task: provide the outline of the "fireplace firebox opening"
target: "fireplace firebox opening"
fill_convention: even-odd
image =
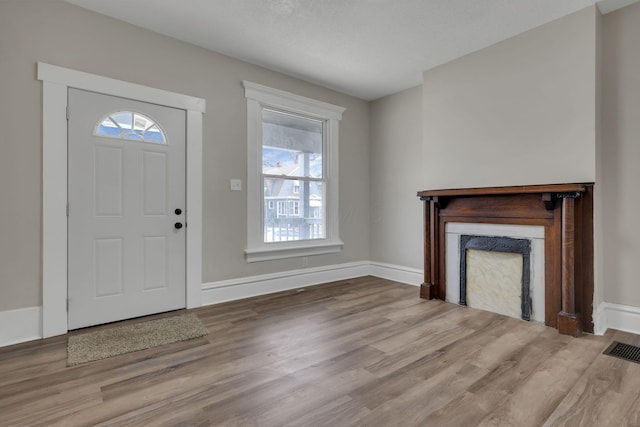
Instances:
[[[521,297],[521,318],[526,321],[530,321],[531,311],[530,282],[530,264],[531,242],[527,239],[518,239],[509,237],[489,236],[461,235],[460,238],[460,305],[467,306],[467,250],[474,250],[520,254],[522,258]]]

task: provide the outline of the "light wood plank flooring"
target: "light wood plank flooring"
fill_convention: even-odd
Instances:
[[[364,277],[192,310],[210,330],[209,336],[72,367],[66,367],[66,336],[26,343],[0,349],[0,425],[48,425],[205,426],[210,425],[259,426],[539,426],[544,425],[603,426],[640,425],[640,365],[600,354],[613,339],[640,345],[639,336],[613,331],[602,337],[586,335],[576,339],[560,335],[554,329],[444,302],[418,299],[418,288],[371,277]]]

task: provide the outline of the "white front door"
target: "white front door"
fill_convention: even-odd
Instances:
[[[186,306],[185,269],[185,161],[186,111],[81,90],[69,89],[68,152],[68,327],[72,329],[182,308]]]

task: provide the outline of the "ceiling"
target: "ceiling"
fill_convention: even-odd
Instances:
[[[639,0],[324,0],[65,0],[71,3],[132,24],[254,64],[367,100],[371,100],[421,84],[423,71],[597,3],[603,14]]]

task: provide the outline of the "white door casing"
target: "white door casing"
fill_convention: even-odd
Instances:
[[[66,113],[68,88],[77,88],[187,110],[186,164],[187,214],[186,221],[189,225],[186,230],[186,308],[201,306],[202,281],[202,116],[206,109],[206,101],[200,98],[154,88],[39,62],[37,79],[43,82],[43,157],[42,180],[43,189],[42,224],[42,337],[47,337],[67,333],[67,219],[66,214],[67,192],[67,128]]]
[[[161,312],[185,307],[185,133],[185,111],[76,89],[69,89],[68,140],[68,327],[73,329]],[[96,127],[113,113],[131,119],[132,114],[122,112],[135,112],[152,119],[164,134],[166,141],[163,143],[95,135]],[[107,119],[108,129],[117,130],[112,119]]]

